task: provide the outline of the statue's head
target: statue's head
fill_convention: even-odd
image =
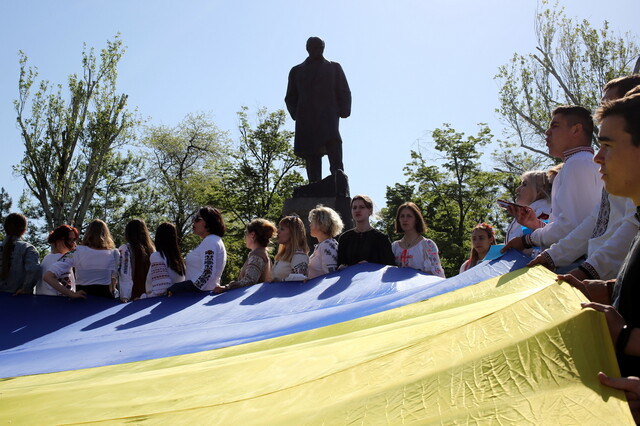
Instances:
[[[325,45],[324,41],[318,37],[310,37],[307,41],[306,45],[306,49],[311,59],[317,59],[322,57]]]

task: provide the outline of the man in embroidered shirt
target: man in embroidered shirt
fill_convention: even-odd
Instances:
[[[599,139],[602,146],[594,159],[600,166],[600,171],[608,193],[631,198],[636,206],[638,215],[640,215],[640,134],[640,87],[636,87],[635,94],[628,94],[624,98],[611,102],[607,102],[595,113],[600,123]],[[614,306],[625,320],[629,328],[640,327],[640,310],[638,306],[640,299],[640,287],[637,283],[640,279],[640,231],[635,237],[615,283],[596,280],[579,281],[575,277],[567,275],[558,277],[581,290],[590,301]],[[640,375],[640,357],[632,357],[619,352],[618,359],[622,376]]]
[[[539,220],[531,207],[510,208],[510,212],[521,225],[534,229],[533,233],[510,240],[502,250],[502,253],[512,248],[519,250],[536,246],[547,248],[567,235],[583,221],[599,203],[602,189],[602,182],[599,178],[597,167],[592,161],[593,151],[591,147],[591,138],[593,130],[593,122],[589,110],[579,106],[560,106],[553,111],[552,118],[546,133],[546,141],[550,155],[564,161],[564,165],[554,180],[552,188],[551,201],[552,206],[548,226]]]
[[[546,250],[528,264],[530,266],[540,264],[552,270],[556,270],[560,273],[569,273],[580,280],[587,279],[611,279],[616,277],[638,228],[638,222],[635,217],[636,209],[631,199],[612,195],[603,189],[600,203],[583,222],[566,236]],[[616,100],[624,96],[626,92],[640,84],[640,74],[635,74],[610,80],[603,88],[602,102]],[[586,259],[576,267],[575,260],[586,254]]]

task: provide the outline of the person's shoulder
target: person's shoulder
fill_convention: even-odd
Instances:
[[[160,251],[155,251],[153,252],[152,252],[149,259],[150,259],[150,262],[159,262],[164,261],[164,258]]]

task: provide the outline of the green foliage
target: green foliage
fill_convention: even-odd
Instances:
[[[619,37],[610,28],[605,20],[601,29],[593,28],[588,20],[577,21],[566,16],[563,9],[556,2],[548,9],[548,1],[541,4],[545,9],[538,13],[536,20],[537,45],[534,53],[526,54],[515,53],[509,63],[500,67],[496,78],[500,85],[500,106],[497,111],[509,129],[509,135],[517,140],[520,146],[543,156],[548,156],[544,143],[544,134],[553,109],[561,104],[576,104],[592,110],[599,104],[603,85],[609,80],[629,74],[640,51],[630,34]]]
[[[108,41],[98,61],[93,50],[84,49],[82,56],[83,73],[81,77],[75,74],[68,77],[68,100],[62,95],[62,85],[52,86],[47,80],[42,80],[32,97],[32,92],[37,74],[37,68],[27,67],[27,56],[20,51],[19,97],[14,102],[18,123],[25,148],[23,160],[15,169],[23,178],[30,194],[38,200],[48,229],[52,229],[63,223],[84,224],[86,213],[94,198],[96,185],[103,176],[104,170],[112,151],[133,137],[132,130],[137,123],[130,112],[126,111],[127,95],[116,93],[117,65],[125,51],[118,34],[113,41]]]
[[[249,122],[248,107],[242,107],[238,113],[240,137],[222,174],[222,187],[219,205],[226,214],[228,231],[225,240],[229,257],[225,271],[225,279],[236,279],[247,252],[244,246],[244,228],[254,218],[265,218],[276,223],[281,216],[284,200],[292,196],[294,188],[305,182],[297,169],[302,166],[302,161],[294,155],[291,143],[293,132],[283,129],[286,118],[285,110],[270,112],[265,108],[258,109],[255,116],[257,122],[253,125]]]
[[[470,232],[474,225],[480,222],[497,222],[497,213],[495,206],[496,192],[505,177],[503,173],[483,171],[480,166],[481,149],[491,142],[492,136],[488,127],[482,123],[477,136],[467,136],[454,130],[448,123],[444,127],[433,131],[433,147],[440,154],[436,157],[427,156],[421,151],[411,151],[412,161],[405,167],[406,183],[387,188],[387,206],[383,211],[383,227],[391,232],[397,206],[406,201],[413,201],[421,208],[429,229],[427,236],[435,241],[439,248],[442,262],[447,276],[457,275],[460,264],[467,258],[470,247]]]
[[[191,218],[199,207],[209,204],[219,206],[222,170],[229,153],[229,142],[227,134],[219,129],[206,113],[188,114],[176,127],[158,126],[148,126],[143,142],[150,151],[150,167],[147,172],[150,183],[162,201],[159,205],[154,205],[156,213],[175,225],[184,250],[195,247],[190,239],[183,241],[184,237],[191,231]]]
[[[3,186],[0,190],[0,225],[2,225],[2,229],[0,229],[0,239],[3,239],[5,235],[3,230],[4,222],[5,217],[11,212],[12,200],[8,193]]]

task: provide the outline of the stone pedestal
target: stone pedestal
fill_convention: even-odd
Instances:
[[[283,208],[283,216],[295,214],[299,216],[305,225],[310,249],[317,241],[309,235],[308,213],[319,204],[334,209],[341,216],[344,226],[344,231],[353,227],[350,204],[351,200],[349,192],[348,177],[339,169],[335,174],[329,176],[321,181],[307,185],[302,186],[294,189],[293,197],[285,200]]]

